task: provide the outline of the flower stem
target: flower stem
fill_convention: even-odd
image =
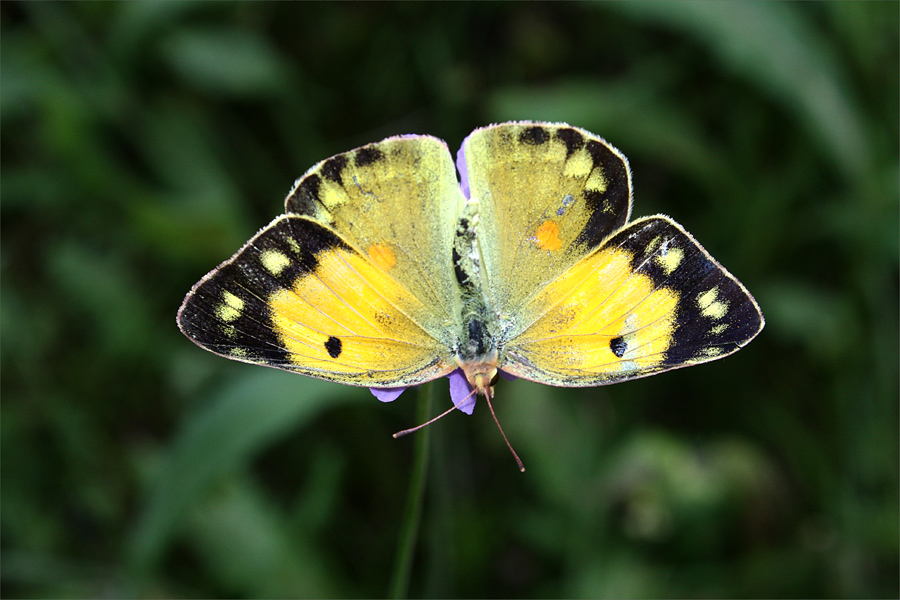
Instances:
[[[412,570],[413,559],[419,531],[427,472],[429,441],[429,428],[426,427],[416,433],[413,466],[404,514],[404,520],[401,528],[388,597],[398,599],[407,597]],[[430,416],[434,382],[422,384],[418,390],[418,399],[417,422],[425,422]]]

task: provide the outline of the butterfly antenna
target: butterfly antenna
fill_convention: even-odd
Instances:
[[[463,403],[471,397],[476,392],[474,390],[463,398],[449,409],[437,416],[415,427],[394,433],[392,437],[396,439],[398,438],[414,432],[440,419],[459,407]]]
[[[491,403],[491,398],[492,394],[490,390],[485,396],[494,420],[503,438],[516,461],[519,468],[520,472],[525,472],[524,466],[520,458],[514,450],[501,426]]]

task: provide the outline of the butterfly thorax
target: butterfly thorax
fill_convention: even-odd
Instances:
[[[491,395],[492,385],[498,374],[499,353],[497,343],[499,332],[495,331],[496,317],[485,292],[486,284],[478,240],[479,202],[471,198],[466,204],[458,221],[453,249],[453,265],[460,296],[460,333],[455,350],[457,363],[463,370],[470,385],[481,395]]]

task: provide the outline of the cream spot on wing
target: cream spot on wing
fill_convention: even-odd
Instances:
[[[721,323],[711,328],[710,332],[715,335],[719,335],[728,329],[729,325],[726,323]]]
[[[299,254],[301,249],[298,243],[294,239],[290,238],[286,238],[285,241],[293,253]]]
[[[585,183],[584,187],[585,191],[605,193],[607,187],[607,181],[601,169],[599,168],[595,168],[590,175]]]
[[[565,163],[563,171],[564,176],[574,178],[581,179],[587,177],[593,168],[593,162],[589,154],[585,150],[572,155]]]
[[[702,349],[699,354],[702,356],[712,358],[720,355],[725,351],[721,347],[717,346],[713,346]]]
[[[234,357],[241,358],[246,357],[248,354],[246,348],[234,348],[229,351],[230,355]]]
[[[697,304],[700,309],[703,316],[714,319],[722,318],[727,313],[728,307],[726,302],[718,300],[718,288],[714,287],[706,292],[700,294],[697,299]]]
[[[672,248],[670,249],[666,247],[662,249],[660,253],[654,259],[657,265],[664,271],[666,275],[670,275],[678,267],[682,261],[684,256],[683,250],[679,248]]]
[[[244,301],[232,293],[224,290],[223,295],[223,303],[217,308],[217,315],[222,321],[229,322],[233,321],[239,318],[244,307]]]
[[[697,302],[698,306],[702,309],[706,308],[715,301],[718,294],[717,287],[715,287],[700,294],[697,298]]]
[[[647,244],[645,248],[645,252],[649,254],[653,253],[659,246],[662,240],[662,236],[657,236]]]
[[[715,319],[719,319],[725,316],[728,308],[727,303],[721,302],[713,302],[711,305],[702,311],[702,314],[707,317]]]
[[[280,251],[274,250],[265,250],[260,254],[260,259],[265,269],[275,276],[280,275],[283,270],[290,264],[290,258]]]
[[[624,336],[636,330],[639,326],[639,319],[637,315],[633,313],[628,315],[624,321],[623,326],[620,332],[620,335]]]
[[[332,209],[348,202],[350,198],[345,189],[339,184],[331,181],[323,177],[319,190],[318,198],[325,207]]]

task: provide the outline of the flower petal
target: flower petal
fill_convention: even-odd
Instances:
[[[401,395],[407,388],[405,387],[401,387],[399,388],[369,388],[370,392],[379,400],[383,402],[391,402]]]
[[[462,370],[458,369],[449,374],[451,399],[454,405],[461,402],[457,407],[461,411],[467,414],[471,415],[474,409],[476,401],[476,394],[473,393],[474,389],[469,384]]]
[[[470,385],[467,380],[462,369],[458,369],[446,376],[449,380],[451,399],[454,405],[458,402],[463,401],[457,408],[461,411],[469,415],[473,413],[476,402],[477,395],[473,393],[474,389]],[[408,387],[401,387],[399,388],[369,388],[370,392],[380,401],[385,402],[390,402],[397,399]],[[500,376],[507,380],[512,381],[517,379],[517,377],[499,370]]]
[[[518,379],[518,377],[511,374],[509,374],[501,370],[498,370],[499,375],[505,379],[509,381],[514,381]]]
[[[457,159],[456,164],[460,177],[460,186],[463,193],[466,198],[470,198],[470,194],[467,165],[465,157],[465,148],[468,136],[464,141],[457,153]]]

